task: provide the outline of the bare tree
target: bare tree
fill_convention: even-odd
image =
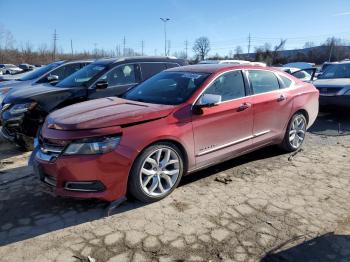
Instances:
[[[236,46],[235,51],[235,53],[234,58],[239,59],[240,59],[243,52],[243,50],[241,46]]]
[[[304,48],[310,48],[315,47],[315,43],[311,41],[309,41],[305,43],[303,47]]]
[[[281,39],[279,43],[280,44],[277,44],[274,48],[272,55],[272,64],[277,64],[282,62],[280,58],[280,51],[282,51],[283,50],[286,43],[287,39]]]
[[[204,60],[208,53],[209,53],[210,49],[210,43],[209,38],[205,37],[201,37],[197,39],[196,40],[194,44],[193,49],[193,50],[197,56],[200,60]]]

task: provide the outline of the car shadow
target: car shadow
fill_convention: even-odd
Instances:
[[[336,108],[331,108],[321,108],[318,117],[313,125],[308,131],[316,135],[335,136],[350,135],[350,117],[348,113],[348,109]]]
[[[302,261],[306,262],[311,261],[325,262],[334,261],[349,261],[350,253],[350,236],[344,235],[337,235],[333,233],[328,233],[304,242],[300,244],[289,248],[282,251],[276,251],[281,249],[285,246],[291,243],[285,243],[267,253],[261,260],[261,262],[277,262],[298,261]]]
[[[269,146],[239,157],[234,158],[221,163],[196,172],[190,174],[182,178],[181,182],[179,186],[182,186],[213,175],[242,165],[250,162],[269,158],[284,154],[286,153],[277,146]]]
[[[120,205],[116,205],[96,200],[81,200],[66,198],[55,197],[45,193],[41,190],[42,185],[38,178],[30,172],[32,171],[27,167],[21,167],[5,170],[0,176],[0,246],[20,241],[54,231],[96,220],[101,219],[109,215],[116,215],[145,206],[146,205],[130,198]],[[241,165],[250,161],[268,158],[281,154],[281,150],[276,147],[269,147],[257,151],[197,172],[184,177],[180,185],[183,186],[225,170]]]

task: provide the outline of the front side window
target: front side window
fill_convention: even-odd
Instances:
[[[75,63],[73,64],[68,64],[60,67],[54,70],[49,74],[52,75],[57,75],[60,80],[62,80],[74,73],[81,69],[80,63]]]
[[[69,76],[57,84],[56,87],[83,87],[81,86],[87,87],[89,83],[89,81],[103,71],[106,67],[106,66],[102,64],[93,63],[84,67],[80,70]]]
[[[264,93],[276,90],[280,89],[278,80],[274,73],[268,71],[260,70],[248,70],[248,75],[254,94],[257,94]]]
[[[49,64],[34,71],[26,75],[19,79],[19,81],[23,81],[32,80],[38,78],[55,68],[61,64],[61,63],[54,62],[54,63]]]
[[[143,82],[125,94],[124,97],[126,99],[143,102],[149,103],[169,105],[177,105],[182,103],[188,100],[192,95],[202,84],[207,78],[210,74],[205,73],[183,72],[173,72],[170,71],[166,72],[162,72]]]
[[[137,82],[136,80],[135,71],[135,65],[127,64],[129,65],[124,65],[115,67],[115,68],[108,72],[99,79],[98,81],[105,81],[107,82],[109,87],[113,86],[124,85],[133,84]]]
[[[220,76],[207,88],[203,94],[216,95],[222,96],[221,97],[220,101],[226,101],[243,97],[245,96],[245,87],[243,78],[242,73],[241,71],[232,71],[234,72],[229,72],[224,74]]]

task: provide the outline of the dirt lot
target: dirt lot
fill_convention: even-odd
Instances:
[[[99,261],[306,261],[350,261],[350,136],[346,136],[350,130],[350,120],[336,114],[322,114],[308,136],[302,151],[294,155],[285,154],[275,147],[270,147],[208,169],[186,177],[179,188],[165,200],[146,206],[130,200],[114,210],[111,216],[106,216],[108,208],[105,203],[54,198],[41,192],[37,180],[26,166],[28,154],[23,154],[8,144],[0,141],[0,261],[88,261],[87,255]]]

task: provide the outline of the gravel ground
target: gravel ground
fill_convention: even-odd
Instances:
[[[337,124],[330,124],[322,117],[308,135],[302,150],[296,154],[285,154],[275,147],[269,147],[185,177],[180,186],[171,196],[157,203],[145,205],[129,200],[107,215],[109,209],[106,203],[55,198],[42,192],[38,182],[26,165],[29,154],[23,154],[7,143],[0,142],[0,261],[88,261],[88,255],[98,261],[350,261],[350,137],[341,133]]]

